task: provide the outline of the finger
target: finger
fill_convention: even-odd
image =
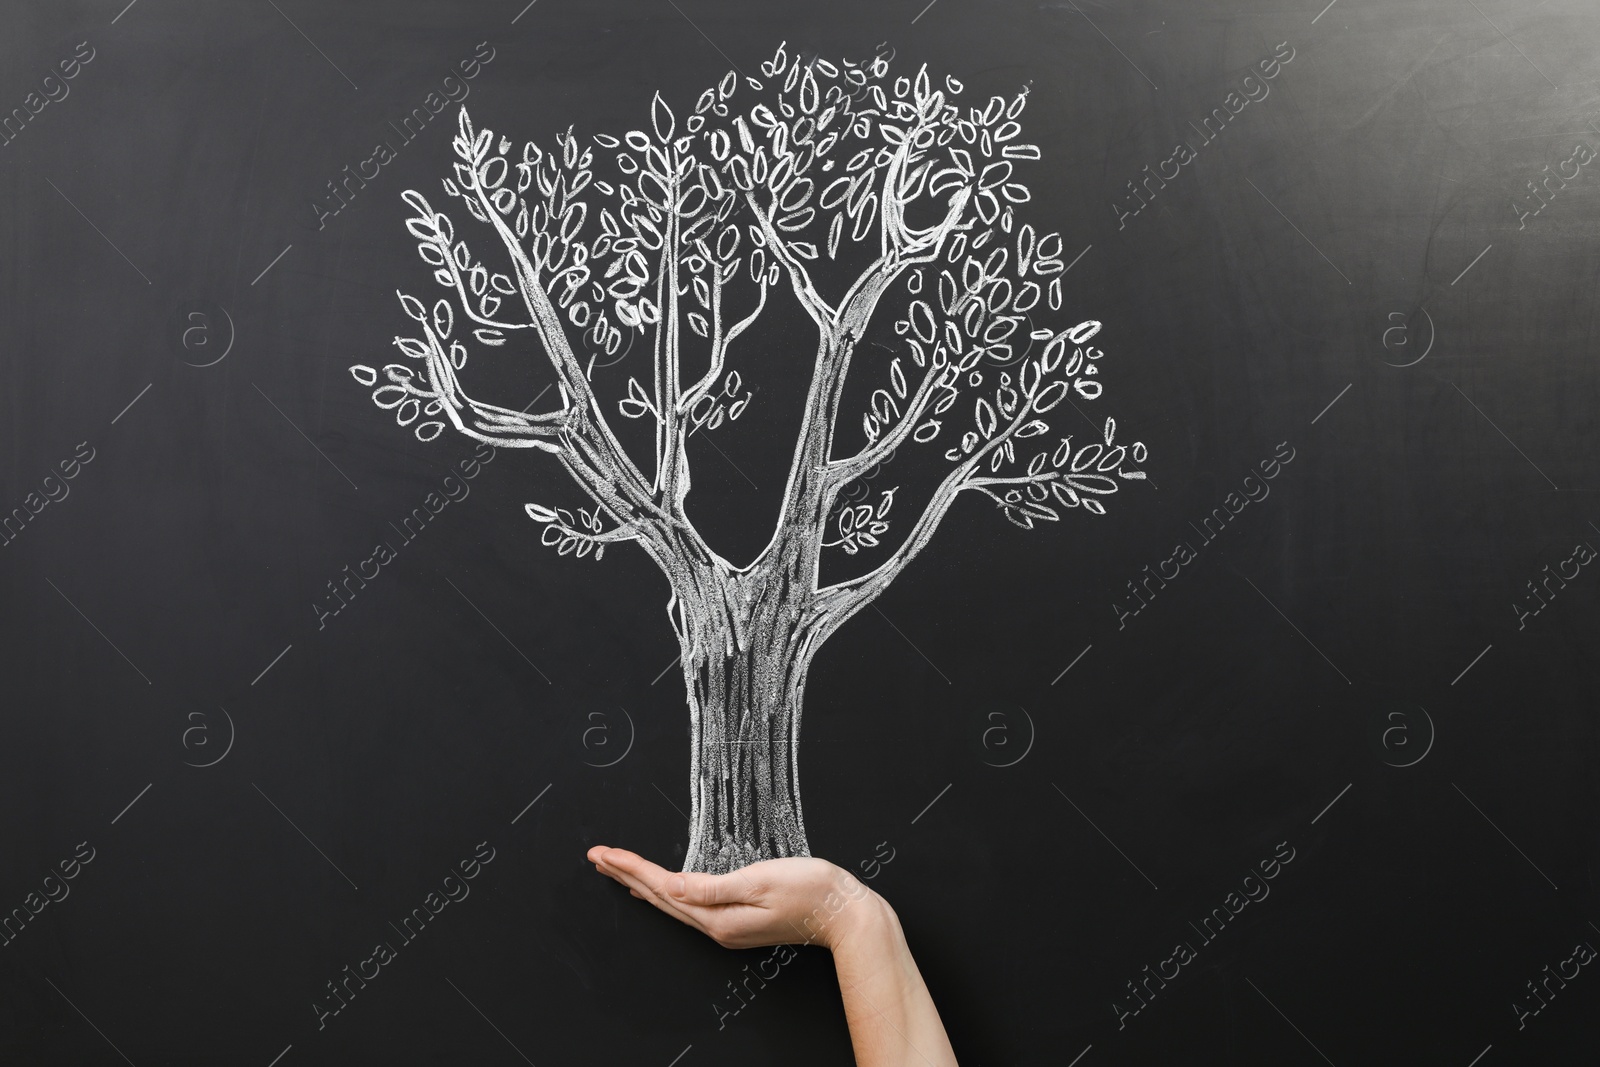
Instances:
[[[652,887],[664,884],[671,872],[637,854],[623,848],[608,848],[602,852],[599,862],[608,869],[619,872],[639,882]]]
[[[665,883],[671,878],[671,872],[625,849],[613,848],[605,851],[601,859],[608,873],[634,891],[637,896],[652,903],[660,910],[705,933],[702,914],[693,905],[678,902],[664,891]]]
[[[607,867],[603,862],[602,858],[604,854],[608,850],[608,846],[596,846],[588,851],[587,856],[597,872],[623,884],[617,872]]]
[[[657,866],[626,850],[613,848],[605,851],[596,864],[597,870],[633,891],[651,898],[657,897],[651,885],[646,879],[649,875],[648,868]],[[657,881],[666,877],[664,870]]]
[[[596,871],[625,886],[628,885],[615,869],[608,867],[604,861],[604,857],[607,852],[621,852],[626,851],[613,849],[609,846],[597,845],[592,847],[587,851],[586,856],[594,866]]]
[[[666,887],[668,893],[673,899],[698,906],[714,906],[738,903],[754,903],[759,895],[758,887],[751,879],[737,872],[722,875],[689,872],[673,875],[668,881]]]

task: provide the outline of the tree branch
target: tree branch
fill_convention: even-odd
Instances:
[[[429,380],[446,416],[459,432],[473,439],[501,447],[532,448],[559,453],[560,445],[553,440],[566,432],[570,414],[566,406],[555,412],[534,415],[478,401],[466,395],[461,389],[453,367],[431,325],[423,324],[428,343],[427,361]],[[463,418],[463,412],[469,412],[474,421],[470,426]]]
[[[880,257],[852,283],[837,312],[824,319],[811,311],[821,330],[822,338],[780,512],[779,531],[762,557],[779,550],[787,535],[801,537],[800,558],[794,562],[803,573],[792,576],[814,589],[832,496],[842,487],[828,469],[837,422],[838,410],[856,341],[861,337],[882,296],[908,267],[933,260],[940,252],[944,239],[953,231],[971,198],[970,188],[958,189],[950,198],[944,219],[909,245],[901,245],[899,216],[898,179],[918,127],[908,131],[885,168],[880,224]],[[773,232],[769,221],[761,218],[770,243]],[[805,302],[799,279],[793,275],[797,294]],[[746,195],[751,207],[761,217],[752,196]]]
[[[905,416],[887,433],[876,442],[868,443],[855,457],[830,462],[830,468],[838,471],[843,480],[840,485],[848,484],[849,480],[888,458],[904,441],[927,411],[932,392],[940,375],[947,377],[944,384],[949,385],[958,377],[952,364],[935,366],[930,356],[930,366]],[[966,228],[955,224],[970,198],[970,191],[964,189],[954,196],[944,222],[926,232],[938,235],[939,244],[957,229]],[[947,319],[954,320],[992,278],[981,270],[978,285],[966,288],[947,314]],[[905,265],[928,262],[937,257],[939,249],[937,243],[931,252],[905,261]],[[861,299],[866,299],[867,291],[863,286]]]
[[[718,266],[718,280],[712,290],[713,335],[710,367],[704,376],[685,392],[679,408],[684,413],[689,412],[700,398],[714,388],[725,366],[727,349],[738,336],[754,323],[764,308],[768,286],[764,272],[759,282],[760,291],[757,306],[750,314],[730,327],[726,335],[722,335],[721,306],[722,276]]]
[[[774,256],[786,269],[797,299],[813,320],[825,334],[834,329],[836,315],[835,310],[820,298],[811,284],[808,273],[798,259],[789,252],[786,245],[773,226],[768,214],[762,211],[755,199],[753,191],[745,191],[745,200],[759,222],[768,247]]]
[[[560,544],[569,538],[578,543],[578,555],[583,556],[590,550],[614,543],[643,540],[646,532],[641,524],[634,522],[623,523],[610,530],[585,529],[573,524],[571,512],[529,504],[524,507],[530,518],[547,526],[540,539],[547,546]],[[600,525],[597,513],[593,518],[594,527]],[[587,523],[589,516],[581,511]]]
[[[657,277],[657,302],[659,314],[655,340],[655,384],[657,419],[655,488],[674,514],[681,514],[683,501],[690,486],[684,436],[681,431],[684,414],[679,410],[682,388],[680,378],[678,332],[678,216],[673,206],[677,201],[679,183],[675,167],[667,189],[666,219],[662,231],[661,262]]]
[[[936,366],[930,361],[930,365],[917,389],[908,402],[906,413],[884,434],[850,458],[830,461],[828,468],[836,479],[838,486],[843,487],[860,474],[887,460],[914,431],[922,417],[930,407],[936,389],[955,376],[953,365],[948,363]]]
[[[1063,476],[1057,470],[1045,470],[1036,474],[1004,477],[985,477],[969,478],[966,482],[967,488],[982,488],[1000,485],[1022,485],[1060,480]],[[995,499],[1005,502],[996,495]]]
[[[613,433],[587,377],[573,353],[563,325],[528,256],[498,210],[486,194],[478,174],[479,160],[469,151],[457,173],[463,183],[462,196],[473,196],[482,218],[490,222],[513,265],[517,287],[532,318],[532,324],[556,372],[568,420],[559,436],[560,461],[576,483],[619,524],[637,520],[646,535],[642,542],[670,582],[679,581],[673,566],[687,557],[706,561],[717,558],[679,509],[664,507]],[[462,140],[469,146],[476,144],[465,109],[461,113]]]
[[[912,244],[888,246],[875,263],[861,274],[841,301],[839,319],[859,317],[863,324],[872,315],[878,301],[907,267],[929,263],[937,258],[945,239],[956,230],[970,227],[970,222],[963,226],[956,225],[971,199],[971,189],[963,188],[952,194],[945,217],[941,222],[928,230],[925,236]],[[888,243],[891,223],[886,216],[881,223],[882,240]],[[884,196],[888,195],[889,181],[886,177]]]
[[[1006,480],[985,478],[971,479],[970,474],[985,459],[1010,440],[1034,412],[1031,399],[1019,406],[1018,413],[1008,425],[949,472],[940,484],[905,540],[885,561],[868,573],[819,590],[818,597],[832,626],[837,626],[874,599],[896,578],[929,541],[959,494],[965,489],[997,484]]]
[[[467,161],[472,178],[471,190],[484,217],[488,218],[512,262],[519,290],[532,318],[532,324],[554,368],[569,412],[568,438],[586,442],[601,457],[601,467],[611,475],[607,480],[632,505],[623,511],[659,511],[641,472],[617,441],[584,372],[572,352],[565,330],[525,251],[483,190],[476,159]],[[461,121],[463,137],[469,145],[474,143],[464,108]]]
[[[449,243],[437,237],[432,243],[443,254],[446,267],[450,272],[461,310],[473,322],[479,325],[502,330],[518,330],[532,328],[535,323],[508,323],[488,318],[473,309],[473,303],[459,269],[452,255]]]

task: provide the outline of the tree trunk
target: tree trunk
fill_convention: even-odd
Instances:
[[[746,608],[748,615],[725,601],[719,610],[684,619],[680,634],[691,723],[691,826],[684,870],[722,874],[764,859],[809,855],[799,794],[797,748],[805,678],[814,649],[809,628],[795,626],[785,613]]]

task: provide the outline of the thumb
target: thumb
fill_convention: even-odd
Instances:
[[[690,872],[673,875],[668,881],[667,892],[673,899],[692,904],[708,906],[752,901],[754,888],[749,879],[736,874],[718,875]]]

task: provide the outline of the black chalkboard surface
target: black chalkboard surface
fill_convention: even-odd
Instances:
[[[823,950],[729,952],[630,898],[583,859],[597,842],[702,871],[808,850],[846,867],[895,905],[963,1064],[1592,1064],[1600,1035],[1596,719],[1600,515],[1594,295],[1600,280],[1600,11],[1580,0],[899,2],[51,0],[0,12],[0,530],[5,728],[0,769],[0,1061],[9,1064],[809,1064],[850,1062],[849,1037]]]

